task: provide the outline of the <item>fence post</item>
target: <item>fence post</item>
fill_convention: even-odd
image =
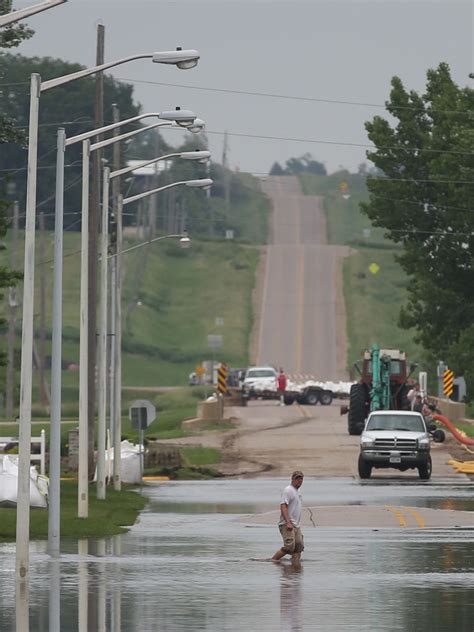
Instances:
[[[45,476],[45,430],[43,429],[41,430],[40,441],[40,471],[41,475]]]

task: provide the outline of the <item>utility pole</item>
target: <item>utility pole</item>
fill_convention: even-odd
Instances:
[[[14,401],[14,390],[15,386],[14,373],[14,354],[16,321],[16,312],[18,305],[18,295],[15,287],[9,287],[8,304],[9,313],[8,336],[7,364],[6,379],[6,407],[5,412],[8,419],[13,419]],[[11,255],[10,262],[12,271],[16,269],[17,263],[18,228],[19,222],[19,204],[16,200],[13,205],[13,227],[11,247]]]
[[[121,218],[122,210],[119,206],[120,186],[120,176],[112,179],[112,219],[110,235],[109,255],[116,255],[111,257],[111,282],[110,352],[110,432],[114,455],[113,464],[113,479],[114,489],[121,490],[120,464],[121,434],[121,385],[121,365],[120,361],[121,347],[120,337],[121,325],[121,314],[120,305],[121,297],[120,288],[121,280],[119,276],[121,272],[119,263],[121,246]],[[115,142],[113,146],[113,171],[120,170],[120,142]],[[120,118],[118,106],[113,104],[113,123],[118,122]],[[117,127],[113,136],[117,136],[121,133]]]
[[[90,204],[89,243],[88,284],[89,303],[88,317],[88,425],[89,431],[88,435],[89,447],[88,452],[89,480],[93,474],[94,468],[95,407],[96,395],[96,386],[97,314],[97,285],[98,251],[98,231],[100,212],[100,194],[102,150],[93,151],[92,168],[92,186]],[[94,128],[103,128],[103,73],[97,73],[95,81],[96,86],[94,118]],[[96,66],[104,64],[105,27],[101,24],[97,24]]]

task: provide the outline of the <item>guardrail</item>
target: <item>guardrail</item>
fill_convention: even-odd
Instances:
[[[31,437],[31,444],[38,443],[40,444],[40,454],[30,454],[30,459],[33,461],[40,461],[40,474],[45,476],[45,461],[46,453],[45,432],[43,428],[39,437]],[[0,445],[5,445],[11,443],[19,443],[19,437],[0,437]]]

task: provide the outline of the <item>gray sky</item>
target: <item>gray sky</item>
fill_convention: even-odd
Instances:
[[[106,60],[111,61],[134,53],[173,49],[177,46],[198,49],[202,57],[197,68],[184,72],[142,59],[110,70],[115,77],[135,81],[135,99],[143,105],[143,112],[170,109],[177,105],[191,109],[206,121],[213,159],[221,161],[224,129],[229,131],[230,167],[253,172],[267,172],[272,163],[310,152],[333,172],[341,165],[354,170],[365,158],[365,149],[330,143],[367,143],[363,121],[383,112],[382,108],[226,93],[139,82],[158,82],[198,87],[367,103],[383,105],[388,95],[390,78],[397,73],[409,89],[423,90],[426,70],[442,61],[449,62],[455,80],[464,85],[470,82],[468,75],[473,69],[473,5],[470,0],[444,2],[431,0],[323,1],[282,0],[220,1],[152,0],[71,0],[66,4],[30,18],[27,23],[36,31],[35,36],[15,50],[26,56],[50,56],[91,66],[95,64],[95,25],[101,20],[106,28]],[[232,133],[302,139],[306,142],[233,136]],[[14,9],[35,4],[36,0],[13,0]],[[310,138],[330,144],[307,142]],[[169,141],[176,132],[167,131]]]

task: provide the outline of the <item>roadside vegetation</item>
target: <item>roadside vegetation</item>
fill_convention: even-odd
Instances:
[[[77,518],[77,482],[72,480],[62,480],[61,485],[61,537],[65,539],[100,538],[125,533],[135,522],[140,511],[146,506],[147,502],[145,497],[131,490],[132,486],[125,485],[122,491],[118,492],[108,487],[106,501],[98,500],[95,496],[95,487],[91,486],[89,492],[89,518]],[[30,539],[46,539],[48,535],[48,510],[39,508],[31,510],[30,519]],[[16,508],[1,508],[0,513],[0,542],[14,541],[16,533]]]

